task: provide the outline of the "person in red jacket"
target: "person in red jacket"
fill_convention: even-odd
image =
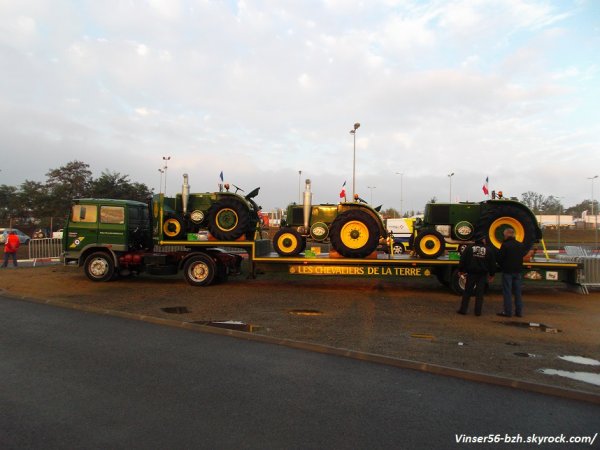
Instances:
[[[7,267],[9,258],[12,257],[14,266],[17,267],[17,258],[16,254],[18,249],[20,245],[20,241],[15,231],[10,231],[6,238],[4,250],[4,258],[3,267]]]

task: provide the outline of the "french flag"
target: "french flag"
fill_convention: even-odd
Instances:
[[[489,190],[488,187],[489,177],[486,177],[485,183],[484,184],[482,188],[483,191],[486,196],[490,195],[489,194]]]

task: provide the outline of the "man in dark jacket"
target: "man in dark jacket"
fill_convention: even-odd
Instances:
[[[481,235],[477,235],[475,239],[475,244],[467,247],[461,255],[459,266],[459,276],[464,276],[466,272],[466,284],[460,308],[457,313],[467,315],[470,298],[474,293],[476,298],[475,307],[475,316],[481,316],[486,282],[493,280],[495,273],[495,259],[493,250],[486,246],[485,236]]]
[[[498,262],[502,272],[502,284],[504,304],[503,311],[497,314],[500,316],[507,317],[512,317],[512,296],[514,292],[515,315],[522,318],[523,310],[523,306],[521,290],[522,290],[522,283],[521,274],[523,267],[523,259],[527,253],[526,247],[515,239],[515,230],[512,228],[506,228],[503,233],[504,239],[498,254]]]

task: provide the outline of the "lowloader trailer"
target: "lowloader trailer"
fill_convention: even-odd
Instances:
[[[282,256],[273,250],[273,242],[261,238],[259,224],[255,217],[256,211],[260,209],[253,200],[259,189],[244,197],[226,193],[190,194],[186,176],[182,194],[172,199],[157,195],[146,203],[127,200],[101,199],[78,199],[73,202],[63,239],[65,263],[76,262],[91,281],[101,282],[145,272],[154,275],[174,275],[182,272],[189,285],[206,286],[226,281],[228,276],[240,274],[243,255],[247,255],[250,278],[255,277],[261,268],[267,271],[277,270],[300,276],[374,277],[400,281],[406,278],[433,277],[459,294],[465,288],[458,274],[458,260],[456,251],[434,259],[419,258],[404,254],[397,254],[375,251],[362,258],[342,257],[338,252],[320,251],[323,246],[310,248],[296,256]],[[524,271],[525,280],[533,282],[561,282],[577,287],[581,285],[582,268],[580,263],[554,260],[546,256],[541,260],[526,261]],[[237,239],[222,239],[229,235],[236,235]]]

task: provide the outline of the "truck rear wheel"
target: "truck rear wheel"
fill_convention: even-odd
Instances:
[[[418,234],[414,241],[414,248],[419,256],[425,259],[433,259],[437,258],[445,252],[445,241],[443,236],[438,232],[434,230],[427,230]]]
[[[185,279],[191,286],[208,286],[214,281],[217,269],[215,261],[209,256],[200,252],[199,254],[189,257],[185,263],[183,269]]]
[[[114,263],[111,255],[105,252],[96,252],[91,254],[85,259],[84,266],[84,270],[87,277],[92,281],[100,282],[103,281],[108,281],[112,279],[115,273]]]
[[[286,257],[296,256],[304,250],[306,243],[300,234],[295,229],[286,227],[277,231],[273,239],[273,246],[276,252],[281,256],[288,256]]]
[[[338,215],[331,225],[330,232],[331,246],[344,257],[359,258],[363,258],[374,252],[378,245],[380,233],[379,228],[376,222],[368,213],[358,210],[349,210]]]
[[[211,234],[217,239],[226,241],[230,240],[234,240],[238,238],[248,231],[249,221],[250,220],[248,208],[238,200],[231,198],[224,198],[212,205],[208,212],[208,228]]]
[[[531,247],[535,237],[535,226],[528,214],[520,209],[510,205],[500,205],[491,209],[482,215],[477,228],[485,233],[487,238],[488,242],[498,249],[499,249],[504,239],[502,234],[506,228],[513,228],[515,231],[515,239],[520,242],[524,243],[528,251]]]

